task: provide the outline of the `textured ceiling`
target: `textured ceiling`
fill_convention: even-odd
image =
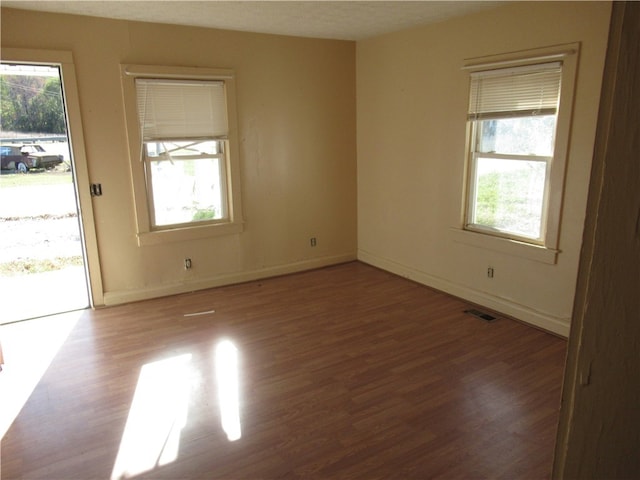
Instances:
[[[497,6],[503,1],[364,1],[193,1],[188,0],[158,1],[154,0],[138,1],[40,1],[2,0],[2,6],[6,7],[141,21],[184,25],[286,35],[347,40],[360,40],[382,34],[440,21]]]

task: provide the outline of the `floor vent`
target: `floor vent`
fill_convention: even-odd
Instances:
[[[496,317],[481,311],[473,309],[468,309],[470,310],[466,310],[463,312],[489,322],[496,320]]]

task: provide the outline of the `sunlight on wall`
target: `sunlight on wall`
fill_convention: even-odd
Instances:
[[[116,480],[128,478],[175,461],[178,455],[181,431],[186,424],[191,386],[191,354],[184,354],[144,365],[141,369],[139,378],[112,473],[111,479]]]
[[[221,423],[223,429],[227,435],[228,441],[235,441],[241,439],[241,426],[239,410],[239,388],[238,351],[235,345],[229,340],[222,340],[217,345],[215,351],[215,358],[216,376]]]

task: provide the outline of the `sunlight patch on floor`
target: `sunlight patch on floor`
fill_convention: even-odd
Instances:
[[[168,464],[176,460],[179,450],[181,432],[187,421],[188,409],[192,377],[191,354],[185,354],[143,365],[141,370],[119,449],[111,476],[112,480],[126,479]]]
[[[239,408],[239,384],[238,351],[235,345],[229,340],[223,340],[217,344],[215,351],[215,366],[221,422],[222,427],[229,441],[235,441],[241,439],[241,426]]]
[[[70,333],[83,314],[84,310],[72,312],[16,323],[0,326],[0,335],[4,356],[4,362],[3,369],[0,373],[0,438],[3,438]]]

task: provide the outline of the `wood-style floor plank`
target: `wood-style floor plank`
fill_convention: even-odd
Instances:
[[[356,262],[309,272],[99,310],[83,314],[2,441],[2,478],[80,479],[137,478],[175,479],[374,478],[434,479],[467,478],[541,479],[549,477],[557,423],[566,341],[503,317],[490,324],[462,312],[471,306],[465,302],[363,264]],[[214,346],[225,337],[238,348],[241,438],[230,442],[221,427]],[[114,469],[126,426],[136,424],[135,415],[153,420],[141,430],[150,437],[128,442],[135,461],[149,460],[144,472]],[[179,443],[176,459],[163,460],[176,438]],[[172,434],[158,439],[161,424],[169,422]],[[142,389],[154,384],[159,390],[144,397]],[[133,403],[143,408],[130,411]],[[182,370],[173,370],[176,360]]]

